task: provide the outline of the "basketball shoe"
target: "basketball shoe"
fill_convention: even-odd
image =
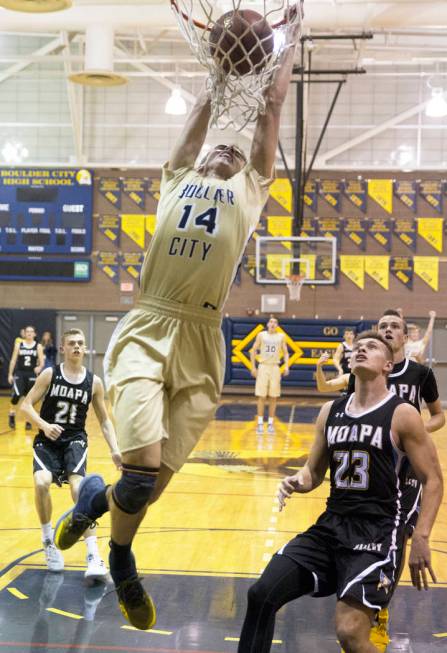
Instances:
[[[110,572],[117,592],[120,610],[127,621],[136,628],[143,630],[148,630],[156,623],[156,609],[151,597],[146,592],[138,576],[134,557],[132,553],[129,563],[129,567],[125,569],[116,567],[114,562],[112,550],[109,559]]]
[[[74,545],[88,528],[95,525],[95,515],[92,508],[91,501],[94,496],[105,488],[104,482],[101,476],[94,474],[87,475],[80,483],[78,498],[76,504],[62,515],[56,524],[54,534],[54,543],[58,549],[65,550]]]
[[[64,560],[62,555],[52,542],[48,538],[43,544],[44,551],[48,570],[54,572],[58,572],[63,571],[64,567]]]

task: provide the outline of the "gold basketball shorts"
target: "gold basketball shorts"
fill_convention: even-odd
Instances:
[[[154,297],[145,297],[119,322],[109,344],[104,361],[105,378],[114,417],[120,451],[124,453],[162,441],[162,463],[177,472],[186,460],[206,427],[214,415],[222,387],[225,364],[225,347],[221,327],[221,316],[208,309],[190,306]]]
[[[279,365],[275,364],[266,364],[260,363],[258,367],[255,388],[255,395],[259,397],[280,397],[281,391],[281,374]]]

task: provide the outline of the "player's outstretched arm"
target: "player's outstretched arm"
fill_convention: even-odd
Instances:
[[[426,349],[432,336],[436,314],[434,310],[429,311],[429,322],[425,333],[422,339],[423,347],[421,351],[421,357],[425,353],[425,349]]]
[[[334,354],[333,359],[333,363],[337,370],[339,375],[343,375],[343,370],[341,364],[341,360],[343,353],[343,345],[340,343],[337,348]]]
[[[418,479],[422,484],[422,499],[420,512],[415,530],[413,534],[409,562],[412,584],[419,589],[428,589],[427,568],[434,582],[437,581],[431,565],[431,557],[429,539],[443,495],[443,477],[436,449],[430,437],[426,431],[419,413],[411,404],[400,404],[394,414],[391,427],[392,431],[399,440],[398,444],[406,453]]]
[[[316,382],[318,391],[322,393],[334,392],[343,390],[347,388],[349,380],[349,374],[344,374],[335,378],[327,380],[323,370],[323,365],[329,360],[330,356],[326,351],[318,360],[316,364]]]
[[[31,389],[24,399],[21,406],[21,412],[25,415],[26,419],[32,422],[51,440],[57,440],[63,431],[63,427],[57,424],[51,424],[40,417],[39,413],[35,410],[34,406],[41,401],[47,392],[50,385],[53,373],[53,368],[47,368],[37,377],[36,381]]]
[[[175,170],[182,167],[192,167],[198,156],[205,141],[208,129],[211,113],[211,104],[209,96],[205,88],[203,88],[198,97],[187,119],[180,136],[171,154],[169,162],[169,170]]]
[[[118,447],[115,430],[112,422],[109,417],[105,404],[104,387],[100,378],[95,374],[93,383],[92,404],[102,432],[105,439],[109,447],[112,459],[116,467],[120,470],[122,462],[121,455]]]
[[[281,512],[284,506],[286,501],[294,492],[301,493],[308,493],[317,487],[323,482],[329,463],[328,451],[325,433],[325,427],[328,415],[333,402],[327,402],[321,409],[316,422],[316,431],[315,436],[308,459],[304,467],[295,474],[287,477],[283,479],[278,489],[277,496]]]
[[[278,144],[281,111],[290,85],[294,61],[295,51],[299,33],[299,26],[296,25],[292,38],[292,42],[284,52],[280,67],[275,71],[272,81],[265,93],[266,108],[264,113],[258,117],[257,121],[250,154],[250,160],[252,165],[263,177],[271,178]]]

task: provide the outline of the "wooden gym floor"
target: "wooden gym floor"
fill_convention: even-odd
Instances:
[[[102,586],[84,587],[85,548],[82,542],[65,553],[66,568],[62,574],[47,573],[41,545],[40,530],[33,502],[32,467],[32,432],[26,432],[21,417],[14,432],[7,429],[8,398],[1,397],[0,410],[0,653],[51,651],[157,652],[190,651],[205,653],[235,652],[245,609],[246,591],[277,548],[311,524],[322,511],[328,488],[327,481],[311,495],[294,496],[284,512],[279,515],[274,495],[280,477],[294,472],[306,458],[313,435],[313,424],[321,401],[286,398],[279,407],[275,436],[255,434],[255,405],[251,398],[225,399],[187,464],[171,483],[162,499],[151,508],[133,544],[140,572],[158,607],[158,619],[155,629],[144,633],[130,628],[120,614],[114,594]],[[444,501],[432,538],[434,567],[438,576],[438,586],[423,594],[410,587],[406,570],[391,607],[392,640],[388,652],[447,653],[447,509]],[[335,653],[340,650],[333,632],[333,597],[324,600],[306,598],[285,607],[278,615],[273,652]],[[90,435],[89,470],[101,473],[110,482],[117,478],[94,416],[89,417],[88,429]],[[71,504],[68,488],[53,487],[53,521]],[[444,471],[447,464],[447,426],[434,436]],[[109,521],[105,515],[98,529],[100,551],[107,561]]]

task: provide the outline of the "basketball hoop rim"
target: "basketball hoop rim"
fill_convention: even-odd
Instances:
[[[170,0],[171,6],[186,22],[190,22],[190,18],[185,12],[181,11],[178,5],[176,0]],[[192,17],[192,22],[194,26],[200,29],[211,31],[211,27],[207,26],[203,23],[193,18]],[[271,29],[276,29],[288,23],[288,22],[285,16],[282,20],[270,25]]]

